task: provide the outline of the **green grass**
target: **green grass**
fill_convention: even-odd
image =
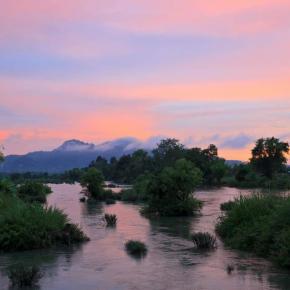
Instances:
[[[47,248],[59,243],[68,244],[85,241],[88,239],[78,226],[70,224],[66,215],[61,211],[55,208],[49,207],[43,207],[37,203],[30,204],[23,201],[16,196],[4,193],[0,193],[0,251],[16,251]]]
[[[206,250],[212,249],[216,248],[216,237],[211,234],[207,232],[198,232],[193,234],[192,235],[192,240],[196,247],[196,248]]]
[[[20,185],[17,189],[17,194],[19,198],[20,198],[26,202],[34,202],[45,203],[46,201],[46,197],[48,194],[52,192],[50,187],[46,185],[36,181],[26,181],[26,182]]]
[[[41,278],[42,274],[39,268],[35,266],[28,266],[21,264],[17,264],[19,265],[14,265],[8,268],[8,277],[10,281],[12,287],[16,287],[20,288],[27,287],[36,286]]]
[[[285,197],[268,194],[255,194],[247,197],[241,196],[235,200],[233,206],[221,216],[216,228],[217,232],[228,246],[241,250],[253,252],[260,256],[271,259],[283,267],[290,267],[290,197]]]
[[[145,256],[147,253],[147,249],[146,245],[142,242],[135,240],[130,240],[126,242],[125,247],[126,250],[129,254],[134,256],[141,257]]]

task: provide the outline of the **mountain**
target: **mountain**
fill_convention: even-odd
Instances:
[[[96,159],[99,155],[107,159],[109,159],[114,156],[117,158],[125,154],[129,154],[139,148],[141,143],[135,138],[127,137],[129,138],[121,138],[96,145],[91,143],[87,143],[74,139],[66,141],[59,147],[51,151],[41,151],[33,152],[23,155],[10,155],[5,157],[5,161],[0,166],[0,172],[10,173],[13,172],[43,172],[56,173],[75,168],[80,168],[88,166],[90,162]]]

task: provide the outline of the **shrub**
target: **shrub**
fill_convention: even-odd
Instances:
[[[117,222],[117,216],[114,214],[105,214],[104,217],[104,219],[106,223],[107,227],[115,227]]]
[[[194,214],[201,206],[201,202],[200,202],[192,196],[194,189],[200,184],[202,179],[200,170],[194,166],[191,162],[184,159],[176,160],[174,167],[167,167],[158,174],[152,177],[151,178],[148,184],[148,202],[147,211],[153,214],[157,214],[161,216],[189,216]]]
[[[83,175],[81,179],[81,186],[87,189],[87,190],[91,196],[92,197],[96,199],[102,199],[104,182],[104,178],[102,173],[100,171],[93,167],[90,167]]]
[[[232,209],[235,204],[235,202],[233,201],[230,201],[223,203],[220,205],[220,209],[223,211],[228,211]]]
[[[280,265],[286,267],[290,267],[290,197],[285,197],[268,194],[253,194],[255,195],[245,197],[241,196],[234,201],[234,205],[230,211],[226,211],[219,221],[216,227],[217,232],[223,239],[227,245],[237,249],[253,252],[260,256],[271,259]]]
[[[31,267],[22,264],[18,264],[18,265],[11,266],[8,270],[8,277],[10,280],[12,286],[15,286],[20,288],[25,287],[29,287],[37,285],[42,276],[42,273],[41,273],[39,268],[35,266],[29,266]]]
[[[115,204],[116,202],[116,200],[109,198],[105,200],[105,203],[108,205]]]
[[[59,243],[65,244],[70,243],[85,241],[88,239],[77,225],[70,224],[66,215],[61,211],[55,208],[47,207],[43,208],[39,203],[29,204],[24,202],[17,197],[1,193],[0,194],[0,210],[1,214],[0,223],[0,251],[9,251],[30,250],[34,249],[47,248]]]
[[[198,249],[212,249],[216,248],[216,237],[215,237],[211,234],[207,232],[197,232],[192,235],[192,240],[195,245]]]
[[[45,203],[46,201],[46,197],[48,194],[52,192],[50,187],[39,182],[33,181],[26,181],[24,184],[20,185],[17,189],[17,191],[18,197],[27,202],[34,202]]]
[[[147,253],[147,249],[146,245],[142,242],[135,240],[130,240],[126,242],[125,247],[126,251],[131,255],[141,257],[145,256]]]

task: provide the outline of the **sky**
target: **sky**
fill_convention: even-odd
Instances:
[[[219,147],[220,155],[228,159],[248,160],[253,143],[257,138],[274,136],[290,142],[290,0],[284,0],[137,0],[0,0],[0,142],[5,148],[4,154],[21,154],[36,150],[51,150],[67,139],[77,138],[84,141],[97,143],[122,137],[132,136],[144,141],[155,136],[175,137],[187,145],[205,147],[212,142]]]

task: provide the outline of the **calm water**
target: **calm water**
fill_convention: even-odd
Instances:
[[[0,290],[8,289],[8,281],[4,273],[7,266],[18,261],[29,263],[37,263],[44,272],[44,276],[41,280],[39,290],[130,290],[144,289],[157,290],[200,290],[285,289],[290,290],[290,272],[276,268],[268,262],[245,253],[241,253],[224,248],[222,242],[218,240],[218,248],[215,252],[201,253],[195,251],[189,237],[193,231],[214,231],[214,225],[220,213],[219,204],[249,191],[226,188],[198,192],[196,196],[205,202],[201,215],[195,218],[166,218],[151,221],[139,215],[139,206],[119,202],[114,205],[103,205],[79,202],[79,193],[81,189],[78,185],[52,185],[54,193],[49,196],[48,203],[62,209],[68,214],[72,221],[78,223],[92,240],[79,247],[37,251],[0,255]],[[149,250],[147,256],[141,260],[137,260],[127,255],[124,249],[124,243],[129,239],[136,239],[144,241],[147,245]],[[118,224],[116,229],[105,229],[102,220],[102,216],[105,212],[118,214]],[[227,274],[226,267],[230,263],[236,268],[231,275]]]

